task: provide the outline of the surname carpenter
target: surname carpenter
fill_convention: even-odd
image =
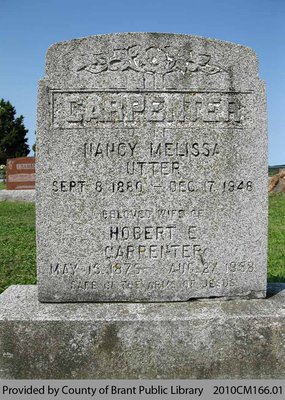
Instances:
[[[234,125],[239,125],[243,122],[246,113],[245,106],[245,98],[240,100],[240,93],[199,93],[195,92],[191,93],[142,93],[138,94],[132,93],[125,93],[99,92],[89,93],[79,92],[75,93],[65,92],[53,92],[53,118],[54,126],[61,128],[83,127],[97,123],[112,122],[169,122],[214,122],[227,123],[231,122]]]

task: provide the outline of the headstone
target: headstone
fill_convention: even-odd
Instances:
[[[278,173],[275,175],[271,177],[269,177],[268,184],[268,191],[269,193],[278,192],[285,192],[285,169],[280,169]]]
[[[18,285],[8,288],[0,297],[0,379],[265,379],[285,378],[285,316],[284,312],[285,284],[268,284],[268,298],[264,299],[266,288],[267,190],[266,114],[264,85],[258,78],[257,58],[251,49],[238,45],[186,35],[133,33],[97,36],[54,45],[50,48],[47,58],[47,76],[40,82],[37,137],[37,243],[39,285]],[[207,300],[188,302],[184,299],[218,297],[220,301]],[[75,302],[75,304],[52,304],[55,302]]]
[[[39,299],[43,302],[138,301],[185,301],[192,298],[217,297],[264,297],[266,292],[267,237],[267,149],[266,114],[264,83],[258,79],[258,62],[255,54],[250,48],[230,43],[187,35],[140,33],[128,33],[97,36],[56,44],[48,50],[46,76],[40,83],[37,140],[37,243],[39,282]]]
[[[13,158],[7,160],[6,171],[6,190],[18,190],[35,189],[35,157],[21,157],[19,158]]]

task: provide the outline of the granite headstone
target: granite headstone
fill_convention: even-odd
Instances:
[[[6,186],[7,190],[30,190],[35,189],[35,157],[20,157],[16,158],[7,159],[6,176]]]
[[[39,286],[39,300],[44,302],[137,301],[185,301],[192,298],[217,297],[264,297],[266,292],[267,248],[267,139],[265,93],[264,84],[258,77],[258,63],[256,55],[250,48],[230,43],[188,35],[145,33],[100,35],[56,44],[48,50],[46,76],[40,83],[37,137],[37,246]]]

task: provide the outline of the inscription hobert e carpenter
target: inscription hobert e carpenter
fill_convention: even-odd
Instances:
[[[263,84],[258,79],[256,57],[250,49],[228,43],[183,35],[120,34],[89,37],[77,43],[73,41],[54,46],[49,51],[46,77],[40,86],[39,137],[41,151],[38,156],[38,237],[39,295],[41,301],[161,301],[184,300],[195,297],[264,297],[266,281],[266,184],[263,174],[266,163],[266,134]],[[49,114],[43,108],[50,103]],[[55,69],[54,59],[60,60]]]

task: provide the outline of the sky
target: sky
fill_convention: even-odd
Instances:
[[[37,95],[38,81],[44,76],[45,56],[48,47],[54,43],[97,34],[124,32],[162,32],[191,34],[233,42],[253,48],[258,55],[260,66],[260,78],[265,80],[267,89],[268,129],[269,139],[269,165],[285,164],[285,68],[285,0],[136,0],[0,0],[0,97],[10,101],[16,109],[18,115],[23,114],[28,134],[30,148],[35,142]]]

